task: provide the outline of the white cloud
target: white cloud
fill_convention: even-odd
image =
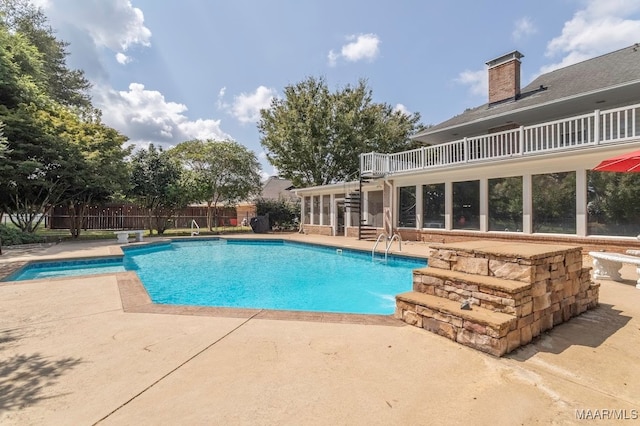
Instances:
[[[517,41],[518,41],[528,36],[535,34],[537,31],[537,29],[529,17],[523,17],[515,22],[515,26],[512,34],[512,38]]]
[[[102,110],[104,122],[129,137],[131,143],[143,146],[149,142],[164,146],[173,145],[191,139],[228,139],[232,137],[220,129],[220,120],[204,119],[190,120],[185,114],[188,108],[183,104],[167,101],[160,92],[145,89],[144,85],[137,83],[131,83],[128,91],[117,91],[104,87],[95,87],[93,91],[93,98],[96,105]]]
[[[569,65],[618,49],[628,46],[640,40],[640,3],[636,0],[588,0],[585,8],[576,12],[571,20],[565,22],[561,35],[554,38],[547,45],[547,56],[551,58],[562,56],[558,62],[543,67],[540,72],[546,72]]]
[[[259,121],[260,117],[260,110],[269,108],[272,100],[277,95],[277,90],[260,85],[254,92],[249,94],[243,93],[235,97],[231,105],[222,102],[221,95],[224,96],[224,91],[219,94],[218,105],[229,111],[236,119],[242,123],[255,123]]]
[[[353,62],[364,60],[373,61],[379,54],[379,48],[380,40],[376,34],[362,34],[358,35],[351,35],[346,38],[349,42],[341,47],[340,54],[331,49],[328,55],[329,65],[331,66],[335,66],[339,58],[343,58],[348,61]]]
[[[455,80],[458,84],[466,85],[470,87],[470,92],[475,95],[486,95],[488,92],[488,81],[487,68],[475,71],[466,70],[461,72]]]
[[[329,65],[332,67],[336,65],[338,60],[340,56],[340,54],[336,53],[332,50],[331,49],[328,55]]]
[[[73,0],[30,0],[36,5],[42,7],[54,26],[65,34],[64,39],[70,42],[72,47],[85,45],[83,54],[91,54],[96,57],[98,56],[97,50],[105,48],[115,52],[115,58],[121,65],[131,60],[125,53],[135,46],[150,46],[151,32],[145,25],[143,12],[139,8],[133,7],[129,0],[85,0],[81,1]],[[89,52],[86,44],[92,43],[94,52]],[[83,41],[82,37],[88,37],[90,42]]]
[[[116,58],[117,62],[123,65],[124,65],[130,62],[131,60],[131,58],[123,53],[119,52],[116,54]]]
[[[406,106],[400,103],[398,103],[393,109],[394,111],[398,111],[404,114],[409,115],[411,114],[409,110],[406,107]]]

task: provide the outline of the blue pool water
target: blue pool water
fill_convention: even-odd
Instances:
[[[198,241],[177,241],[167,244],[125,248],[125,255],[120,267],[137,273],[154,303],[188,305],[295,310],[348,313],[389,314],[395,310],[395,295],[412,289],[412,269],[426,266],[426,260],[390,256],[387,262],[372,261],[370,253],[279,241],[233,240],[202,240]],[[12,276],[12,280],[42,278],[28,268],[29,278]],[[114,265],[95,266],[94,272],[103,267],[113,267]]]

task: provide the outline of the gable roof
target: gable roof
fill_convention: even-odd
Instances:
[[[467,110],[461,114],[427,129],[415,135],[413,139],[431,143],[445,142],[466,136],[475,136],[486,133],[489,128],[514,123],[521,125],[528,125],[593,111],[597,109],[613,108],[631,101],[638,102],[638,89],[630,91],[631,85],[640,88],[640,44],[635,45],[540,75],[525,87],[521,89],[521,95],[515,100],[493,104],[486,104]]]
[[[282,198],[286,200],[290,200],[298,198],[296,194],[291,190],[294,188],[292,183],[290,180],[278,177],[279,176],[270,176],[264,184],[261,196],[263,199],[276,200]]]

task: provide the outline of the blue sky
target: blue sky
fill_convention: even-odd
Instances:
[[[280,0],[30,0],[43,9],[60,38],[70,43],[68,65],[84,70],[92,85],[93,104],[103,110],[103,121],[129,137],[131,142],[141,147],[153,143],[167,147],[192,138],[233,139],[253,150],[262,162],[264,176],[278,173],[266,161],[256,125],[260,108],[268,107],[271,99],[282,95],[284,87],[312,76],[326,78],[331,90],[366,79],[376,102],[384,102],[409,112],[420,112],[423,124],[436,124],[487,101],[485,62],[517,48],[522,54],[522,86],[541,73],[640,42],[640,0],[458,0],[440,1]]]

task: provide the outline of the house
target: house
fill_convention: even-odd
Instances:
[[[294,202],[299,199],[293,190],[294,186],[290,180],[282,178],[278,176],[270,176],[264,183],[259,198],[266,200],[282,200]],[[238,223],[243,223],[243,219],[247,224],[251,218],[256,216],[256,207],[255,202],[246,202],[236,205]]]
[[[543,74],[524,87],[520,87],[520,71],[523,55],[516,50],[488,62],[488,102],[416,134],[413,138],[425,144],[421,148],[399,153],[361,153],[360,180],[295,190],[302,200],[303,228],[309,233],[366,237],[365,231],[374,231],[369,236],[398,233],[406,240],[437,241],[474,238],[589,241],[599,238],[631,242],[640,232],[640,193],[640,176],[591,171],[601,160],[640,148],[640,45],[636,44],[592,59]],[[623,185],[637,195],[625,197],[615,190]]]

